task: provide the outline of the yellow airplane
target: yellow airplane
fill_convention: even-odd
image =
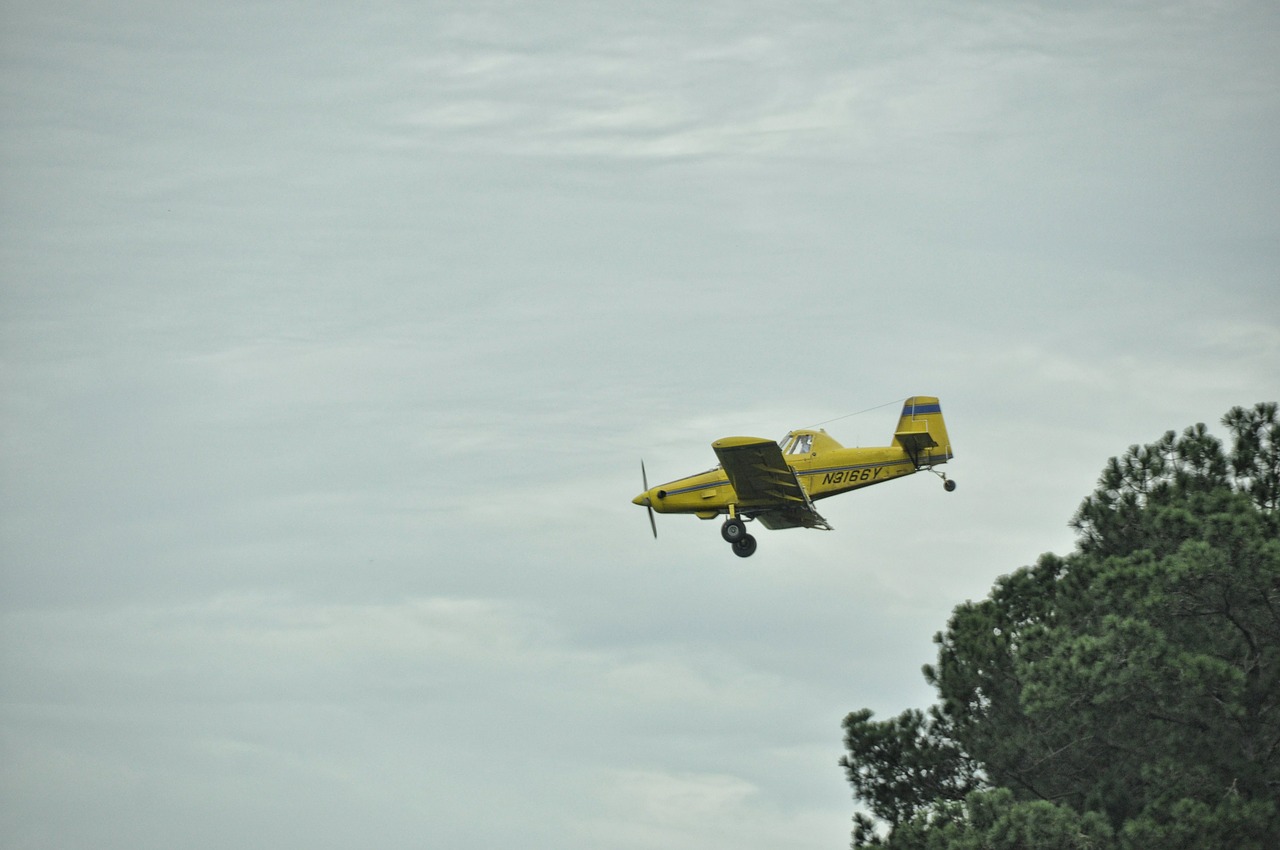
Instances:
[[[779,442],[755,437],[727,437],[711,444],[721,464],[709,471],[650,488],[641,462],[645,491],[633,499],[633,503],[647,508],[655,539],[658,534],[653,512],[693,514],[707,520],[727,514],[720,533],[739,557],[748,557],[756,551],[757,541],[746,529],[745,521],[758,520],[766,529],[803,528],[832,529],[812,506],[817,500],[928,470],[940,476],[948,493],[957,485],[934,467],[954,458],[937,397],[917,396],[906,399],[891,445],[885,447],[845,448],[823,430],[794,430]]]

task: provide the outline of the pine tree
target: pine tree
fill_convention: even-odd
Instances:
[[[868,813],[857,816],[853,845],[899,848],[1114,847],[1186,846],[1234,848],[1273,847],[1280,838],[1280,548],[1280,424],[1275,403],[1249,409],[1235,408],[1222,419],[1234,439],[1230,454],[1201,424],[1112,458],[1072,521],[1080,536],[1077,551],[1065,557],[1045,555],[1034,565],[1000,578],[987,599],[957,606],[945,632],[937,634],[938,662],[924,669],[940,700],[928,712],[910,711],[888,721],[874,721],[868,710],[851,713],[845,721],[847,754],[841,763]]]

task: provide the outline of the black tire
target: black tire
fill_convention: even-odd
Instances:
[[[955,490],[957,485],[955,481],[949,479],[944,482],[944,491],[951,492]]]
[[[747,534],[745,524],[741,519],[733,518],[725,521],[721,530],[722,536],[725,541],[731,543],[735,543],[740,540]]]
[[[746,534],[731,545],[736,556],[744,558],[749,557],[757,550],[757,542],[753,535]]]

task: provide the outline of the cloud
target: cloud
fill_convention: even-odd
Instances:
[[[639,7],[448,2],[323,15],[299,5],[88,9],[76,3],[15,11],[4,34],[8,100],[0,339],[0,535],[6,800],[0,834],[17,846],[349,846],[376,836],[382,846],[601,846],[836,846],[846,842],[850,802],[836,765],[841,714],[865,705],[887,715],[932,698],[918,675],[953,604],[985,593],[996,576],[1074,542],[1066,522],[1111,453],[1272,394],[1280,360],[1276,326],[1274,8],[1252,2],[1073,6],[664,3]],[[729,555],[712,522],[660,516],[657,542],[634,504],[644,457],[652,484],[712,466],[711,440],[821,423],[846,445],[886,443],[896,411],[844,416],[917,392],[942,396],[956,448],[950,495],[930,475],[823,503],[834,533],[768,532],[749,561]]]
[[[178,808],[227,807],[246,812],[246,824],[259,823],[257,797],[281,782],[304,782],[314,801],[289,800],[299,814],[316,819],[318,801],[343,798],[352,823],[410,799],[409,786],[443,782],[443,766],[458,770],[455,784],[439,794],[466,802],[447,816],[435,804],[415,814],[401,809],[399,819],[442,818],[446,830],[465,832],[498,801],[527,810],[554,795],[554,787],[532,790],[522,803],[473,767],[515,760],[515,773],[560,772],[566,784],[589,786],[591,772],[652,747],[704,733],[694,718],[711,713],[732,721],[723,734],[735,740],[738,722],[768,725],[792,698],[794,684],[733,659],[670,642],[620,647],[576,644],[563,634],[552,612],[494,599],[422,598],[381,605],[346,605],[252,596],[221,596],[201,603],[10,612],[0,619],[6,649],[4,695],[11,721],[27,738],[8,765],[4,782],[40,816],[45,796],[60,784],[128,809],[150,793]],[[569,828],[615,821],[621,801],[635,792],[620,832],[676,835],[705,817],[737,813],[759,794],[745,780],[726,776],[660,781],[661,772],[611,768],[610,795],[571,810],[542,812],[543,820]],[[705,741],[682,759],[694,767],[716,750]],[[776,811],[756,823],[786,822],[789,816]],[[705,822],[683,840],[694,841],[712,827]],[[74,728],[86,737],[73,744],[63,737]],[[368,750],[353,762],[352,747]]]
[[[603,801],[604,814],[600,818],[575,824],[573,832],[583,840],[621,848],[737,846],[759,843],[763,846],[788,845],[799,835],[816,835],[824,832],[825,813],[812,809],[784,814],[773,807],[760,788],[736,776],[712,773],[678,773],[651,771],[615,771],[601,776],[597,794]],[[842,827],[825,830],[833,840],[844,839]]]

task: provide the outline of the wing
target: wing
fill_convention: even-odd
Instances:
[[[830,525],[817,513],[794,471],[786,462],[777,443],[766,439],[747,437],[732,437],[716,441],[712,446],[738,498],[737,508],[741,513],[759,518],[767,528],[805,527],[830,529]]]

